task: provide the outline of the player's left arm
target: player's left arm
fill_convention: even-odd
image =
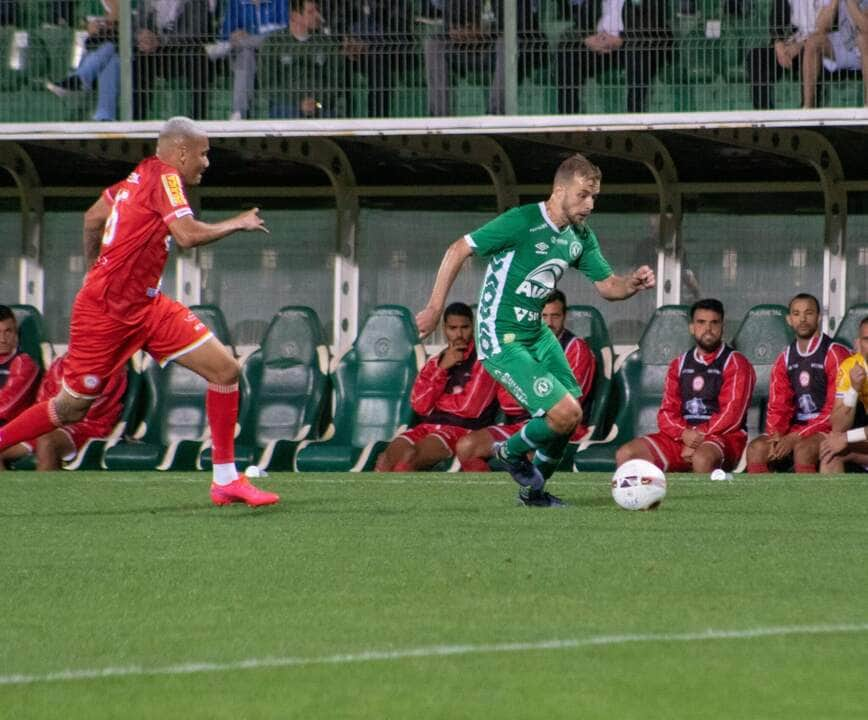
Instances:
[[[26,408],[28,400],[34,399],[40,372],[39,368],[29,355],[19,353],[13,360],[10,366],[7,380],[0,393],[0,418],[7,421],[11,420]]]
[[[181,217],[176,217],[168,222],[170,233],[178,245],[185,248],[190,248],[211,243],[238,231],[256,231],[269,232],[264,221],[259,215],[259,208],[253,208],[216,223],[208,223],[195,219],[192,214],[186,214]]]
[[[741,428],[744,416],[750,404],[756,380],[756,372],[745,356],[734,351],[728,359],[724,372],[724,381],[721,387],[719,398],[719,412],[713,415],[707,422],[705,427],[697,427],[708,435],[720,435],[736,431]]]

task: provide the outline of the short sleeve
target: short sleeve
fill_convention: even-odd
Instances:
[[[167,224],[176,219],[193,214],[186,196],[182,180],[177,173],[166,170],[159,175],[155,192],[155,203],[156,209]]]
[[[121,181],[103,190],[102,197],[109,206],[112,206],[118,191],[122,186],[124,181]]]
[[[583,239],[583,252],[579,257],[576,266],[586,277],[595,282],[605,280],[613,274],[612,269],[608,262],[603,255],[600,248],[599,243],[593,231],[588,228]]]
[[[495,218],[476,230],[465,235],[465,239],[475,254],[485,257],[497,254],[499,252],[514,246],[517,240],[516,226],[520,219],[520,209],[515,208]]]
[[[852,356],[842,362],[839,367],[836,380],[836,396],[842,396],[851,389],[850,371],[855,363],[853,362]]]

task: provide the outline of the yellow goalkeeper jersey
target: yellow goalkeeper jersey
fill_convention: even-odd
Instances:
[[[868,364],[862,355],[857,352],[848,357],[840,364],[836,381],[836,397],[841,398],[852,387],[850,375],[850,370],[857,364],[859,364],[868,371]],[[866,380],[859,389],[857,388],[859,399],[863,406],[866,412],[868,412],[868,380]]]

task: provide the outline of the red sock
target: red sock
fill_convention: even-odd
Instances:
[[[487,461],[482,458],[471,458],[461,463],[461,468],[463,472],[490,472],[490,468]]]
[[[758,473],[769,473],[769,467],[767,463],[748,463],[747,468],[747,473],[751,474]]]
[[[414,468],[411,463],[403,462],[398,462],[392,467],[392,472],[413,472]]]
[[[52,431],[61,425],[57,418],[52,401],[50,400],[33,405],[0,429],[0,451],[24,441],[30,441]]]
[[[211,432],[212,446],[212,463],[216,465],[234,463],[235,459],[234,448],[234,440],[238,411],[239,392],[237,383],[232,385],[218,385],[209,383],[206,395],[206,411]]]
[[[795,464],[794,469],[794,473],[817,474],[817,466],[813,464],[803,465],[799,464]]]

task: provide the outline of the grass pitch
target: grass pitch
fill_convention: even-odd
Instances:
[[[282,503],[272,508],[212,507],[207,499],[208,474],[16,473],[0,475],[0,718],[584,718],[862,718],[868,711],[868,484],[863,476],[737,476],[733,482],[712,482],[704,477],[671,475],[665,504],[655,513],[621,512],[610,500],[607,476],[591,474],[558,475],[550,488],[572,504],[564,510],[515,507],[515,487],[505,475],[279,474],[261,481],[282,494]]]

